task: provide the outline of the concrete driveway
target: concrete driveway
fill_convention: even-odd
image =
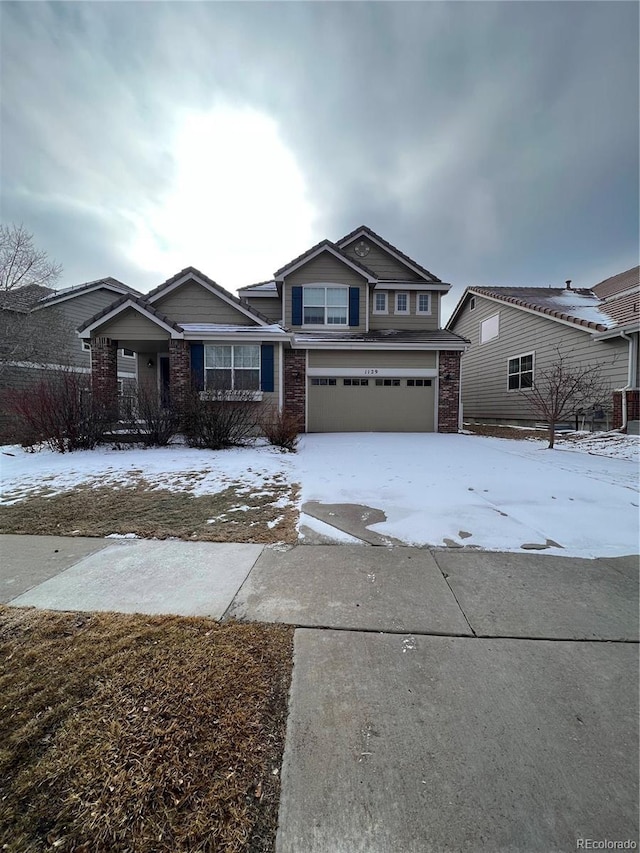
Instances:
[[[588,841],[638,842],[638,557],[586,560],[540,555],[394,547],[334,546],[271,547],[172,542],[125,542],[1,536],[1,595],[13,605],[197,614],[288,622],[298,627],[287,731],[277,843],[278,853],[412,853],[474,851],[571,851]]]

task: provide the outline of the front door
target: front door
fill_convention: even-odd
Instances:
[[[161,355],[159,358],[160,382],[160,397],[162,408],[169,408],[170,402],[170,378],[169,357],[165,355]]]

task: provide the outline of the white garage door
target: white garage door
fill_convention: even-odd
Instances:
[[[434,426],[435,379],[398,377],[389,378],[323,377],[314,376],[308,379],[308,432],[433,432]]]

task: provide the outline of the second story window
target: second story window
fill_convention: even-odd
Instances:
[[[374,313],[379,314],[388,314],[388,301],[387,303],[388,295],[386,292],[374,292]]]
[[[430,293],[418,293],[416,299],[416,313],[421,314],[430,314],[431,312]]]
[[[303,323],[307,325],[348,325],[348,304],[349,292],[347,287],[305,287],[303,291]]]
[[[395,314],[409,314],[409,297],[408,293],[404,292],[397,292],[395,298]]]

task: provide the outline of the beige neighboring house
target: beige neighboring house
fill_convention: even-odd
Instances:
[[[112,394],[115,380],[115,351],[124,347],[138,354],[138,381],[158,390],[163,399],[170,401],[194,385],[204,396],[212,386],[223,384],[231,397],[238,390],[258,403],[270,404],[297,417],[303,430],[311,432],[373,431],[455,432],[459,426],[459,365],[466,343],[463,337],[440,327],[440,299],[451,287],[364,225],[334,243],[326,239],[279,269],[270,280],[242,288],[238,299],[194,267],[186,268],[143,297],[124,295],[81,325],[77,333],[92,346],[94,387]]]
[[[25,388],[47,375],[48,371],[64,368],[87,374],[91,374],[91,355],[89,343],[79,339],[76,330],[80,324],[123,294],[139,296],[138,292],[114,278],[106,278],[59,290],[35,285],[30,285],[0,294],[0,321],[2,328],[0,375],[0,393]],[[120,393],[131,391],[135,388],[137,361],[135,353],[121,348],[117,355],[117,386]],[[4,427],[6,412],[0,413],[0,427]]]
[[[528,408],[527,391],[535,382],[537,373],[551,364],[557,358],[558,350],[576,364],[597,364],[611,391],[610,404],[596,421],[603,425],[637,431],[638,415],[640,286],[639,267],[635,267],[587,289],[572,288],[569,281],[564,288],[524,287],[470,287],[466,289],[447,324],[448,329],[469,339],[470,345],[462,360],[462,400],[464,421],[531,425],[537,418]]]

